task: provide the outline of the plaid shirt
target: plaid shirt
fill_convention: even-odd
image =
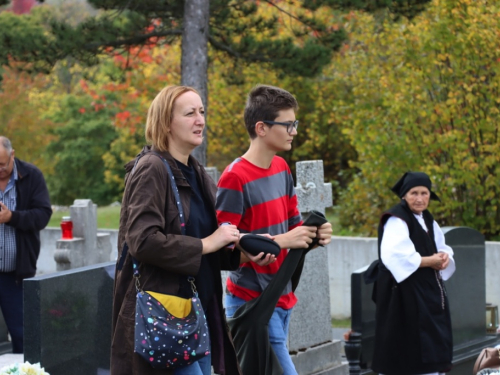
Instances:
[[[16,229],[10,225],[0,224],[0,272],[13,272],[16,268]],[[15,185],[18,178],[17,168],[14,162],[14,167],[9,181],[4,192],[0,191],[0,199],[7,207],[11,211],[15,211],[16,207],[17,194],[16,193]]]

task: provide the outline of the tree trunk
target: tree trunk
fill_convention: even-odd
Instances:
[[[201,98],[206,110],[208,106],[207,82],[208,68],[208,42],[209,20],[209,0],[185,0],[184,5],[184,25],[182,39],[181,78],[181,84],[193,87],[199,91]],[[204,166],[206,166],[207,132],[205,127],[203,134],[203,143],[193,151],[193,156]]]

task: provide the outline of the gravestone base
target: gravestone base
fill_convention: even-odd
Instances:
[[[328,253],[324,248],[320,247],[307,253],[302,273],[299,284],[295,292],[298,302],[294,307],[291,315],[288,342],[288,347],[290,352],[301,352],[308,348],[313,348],[328,342],[332,341],[332,332],[330,304],[330,296],[328,270]]]
[[[97,233],[96,236],[97,246],[96,251],[98,263],[102,262],[106,262],[110,260],[110,255],[112,252],[111,237],[109,233]],[[87,265],[91,265],[89,264],[84,264]]]
[[[80,267],[84,266],[84,260],[85,240],[82,238],[74,238],[72,239],[64,239],[57,240],[56,245],[56,249],[54,253],[54,258],[56,262],[56,269],[58,272]]]
[[[347,363],[343,363],[340,353],[341,351],[341,340],[336,340],[313,347],[308,348],[295,354],[290,355],[299,375],[348,375],[349,372]]]

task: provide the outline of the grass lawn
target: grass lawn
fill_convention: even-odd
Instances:
[[[332,319],[332,327],[335,328],[345,328],[350,329],[351,325],[351,320],[350,318],[346,318],[344,319]]]
[[[327,219],[332,225],[332,226],[334,233],[335,233],[339,231],[335,229],[339,229],[339,220],[338,215],[337,215],[332,207],[330,207],[325,209],[325,215]]]
[[[332,207],[328,208],[326,208],[325,213],[325,215],[328,220],[332,225],[333,235],[336,236],[343,236],[358,237],[359,235],[346,228],[342,228],[339,223],[340,222],[339,217],[339,212],[337,211]]]
[[[103,207],[97,207],[97,229],[118,229],[119,223],[120,207],[105,206]],[[69,211],[62,211],[54,212],[48,225],[48,227],[59,227],[62,217],[70,215]]]
[[[105,206],[97,208],[97,229],[118,229],[119,223],[120,207]],[[327,218],[332,225],[334,235],[356,236],[354,234],[350,233],[344,229],[340,229],[338,215],[333,208],[327,208],[325,212]],[[50,227],[59,227],[62,216],[69,216],[69,211],[57,211],[59,212],[54,212],[48,225]]]

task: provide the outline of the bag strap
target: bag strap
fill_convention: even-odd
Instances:
[[[152,154],[158,156],[163,162],[167,170],[167,172],[171,180],[171,184],[172,188],[174,194],[177,207],[180,215],[181,227],[181,234],[185,236],[185,224],[183,207],[182,207],[179,193],[177,185],[171,168],[166,159],[155,151],[151,151]],[[132,168],[131,174],[133,174],[135,170],[139,160],[141,156],[136,159],[133,169]]]
[[[163,162],[166,168],[171,181],[171,185],[180,217],[181,227],[181,234],[185,236],[185,226],[184,211],[181,202],[180,196],[176,182],[172,170],[170,166],[164,157],[152,150],[151,153],[159,157]],[[140,274],[139,269],[139,265],[136,259],[132,256],[133,266],[133,275],[135,279],[136,290],[139,292],[143,292],[139,282]],[[194,283],[195,279],[193,276],[188,276],[188,281],[191,285],[191,288],[193,292],[193,295],[197,295],[196,287]],[[131,173],[134,172],[140,157],[135,161],[135,163]]]

